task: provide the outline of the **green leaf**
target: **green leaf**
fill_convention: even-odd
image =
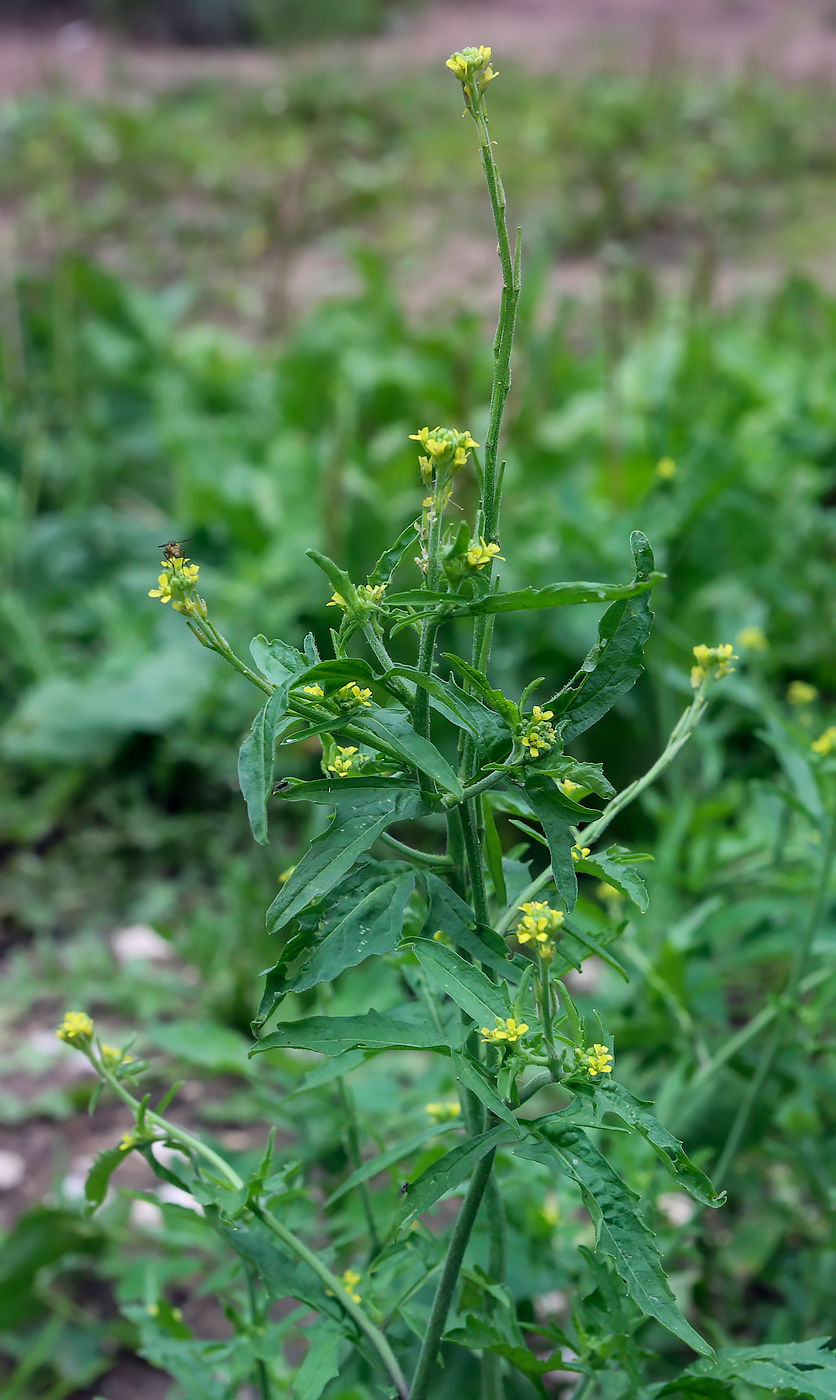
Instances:
[[[259,634],[251,641],[250,650],[255,664],[265,677],[276,685],[283,685],[306,670],[309,664],[304,656],[295,648],[280,640],[267,641],[265,637]]]
[[[444,659],[465,677],[486,702],[488,706],[499,714],[513,727],[520,722],[519,708],[515,703],[507,699],[501,691],[490,686],[485,677],[471,663],[452,653],[443,653]]]
[[[482,802],[485,836],[484,845],[488,868],[493,882],[495,896],[501,907],[507,905],[507,896],[502,859],[502,848],[493,813],[489,803]]]
[[[114,1171],[128,1157],[129,1152],[120,1147],[114,1147],[103,1151],[97,1155],[89,1171],[85,1185],[85,1196],[86,1200],[85,1215],[90,1217],[105,1199],[110,1179]]]
[[[494,1017],[505,1018],[511,1013],[506,985],[493,982],[475,965],[465,960],[451,948],[441,943],[419,938],[410,945],[428,977],[449,995],[477,1025],[493,1026]]]
[[[325,1203],[325,1208],[330,1207],[356,1186],[372,1178],[408,1156],[427,1141],[455,1128],[461,1128],[461,1122],[452,1121],[444,1124],[433,1124],[416,1134],[405,1142],[383,1152],[368,1160],[355,1170],[328,1199]]]
[[[368,583],[372,586],[387,584],[404,555],[417,541],[417,534],[414,522],[411,522],[401,533],[392,546],[381,555],[368,577]]]
[[[648,894],[644,880],[631,866],[629,853],[625,852],[625,848],[613,844],[604,852],[596,852],[586,859],[578,861],[576,867],[577,871],[594,875],[613,886],[628,898],[642,912],[646,912],[648,905]],[[621,858],[626,854],[627,859]]]
[[[674,1180],[696,1200],[709,1207],[718,1208],[725,1203],[727,1193],[715,1191],[706,1175],[689,1159],[680,1141],[672,1134],[649,1112],[653,1102],[637,1099],[620,1083],[607,1079],[597,1086],[572,1084],[574,1091],[590,1098],[598,1097],[599,1106],[616,1115],[623,1122],[636,1129],[650,1144]]]
[[[417,785],[403,781],[376,779],[336,779],[331,781],[295,785],[281,795],[293,801],[303,797],[333,804],[335,813],[330,824],[323,833],[314,839],[266,913],[269,932],[275,932],[313,900],[329,892],[347,873],[355,862],[391,823],[413,819],[427,809]]]
[[[500,1096],[484,1068],[470,1057],[466,1052],[453,1055],[453,1062],[457,1080],[460,1085],[474,1093],[490,1112],[513,1128],[518,1135],[525,1134],[528,1128],[522,1126]]]
[[[531,765],[531,770],[539,774],[546,774],[558,780],[568,779],[607,801],[616,795],[616,791],[606,778],[600,764],[580,762],[568,755],[560,755],[546,754],[535,765]],[[589,817],[596,815],[591,809],[587,809]]]
[[[476,743],[481,761],[492,761],[504,756],[510,751],[512,740],[510,728],[493,708],[489,708],[463,690],[451,680],[444,680],[435,675],[427,675],[412,667],[398,666],[385,674],[384,681],[392,677],[403,678],[427,691],[433,708],[455,726],[465,731]]]
[[[256,1223],[245,1225],[238,1220],[231,1224],[219,1226],[219,1232],[237,1253],[255,1268],[269,1296],[273,1299],[279,1300],[291,1297],[307,1304],[318,1312],[339,1320],[343,1317],[343,1311],[336,1298],[328,1295],[318,1277],[307,1264],[288,1255],[279,1246],[274,1235],[268,1233],[266,1227]]]
[[[452,767],[433,744],[415,731],[406,711],[402,709],[372,706],[352,714],[351,721],[353,728],[367,738],[372,745],[378,748],[383,744],[386,752],[395,754],[409,766],[418,769],[434,780],[443,790],[458,798],[462,797],[462,785]]]
[[[273,1049],[293,1047],[335,1056],[359,1047],[374,1049],[403,1048],[433,1050],[449,1055],[451,1049],[440,1032],[425,1022],[416,1023],[387,1014],[371,1011],[363,1015],[342,1017],[316,1016],[282,1024],[258,1042],[250,1051],[252,1055]]]
[[[509,957],[506,944],[491,928],[479,925],[474,912],[444,881],[431,872],[421,871],[421,877],[427,889],[428,901],[427,916],[421,934],[422,938],[431,939],[436,931],[441,930],[476,960],[494,969],[502,980],[519,981],[520,970]]]
[[[239,785],[246,802],[249,820],[254,838],[260,844],[267,844],[268,838],[267,801],[272,791],[275,746],[277,730],[285,716],[287,708],[288,681],[284,680],[255,717],[250,733],[241,745],[238,762]]]
[[[548,701],[547,708],[554,709],[557,726],[565,744],[598,721],[636,681],[642,670],[643,651],[653,620],[646,589],[661,576],[653,572],[653,557],[646,537],[637,530],[630,538],[636,569],[634,596],[624,595],[608,609],[599,623],[598,639],[575,676],[559,694]]]
[[[461,604],[453,611],[452,616],[468,616],[527,610],[537,610],[560,606],[612,600],[629,600],[645,593],[666,576],[658,572],[654,572],[625,585],[603,584],[583,581],[557,583],[538,589],[530,587],[525,589],[493,594]]]
[[[330,1319],[320,1317],[305,1332],[309,1345],[309,1350],[293,1381],[293,1400],[319,1400],[329,1381],[340,1373],[339,1352],[346,1338],[342,1327]]]
[[[323,982],[332,982],[347,968],[355,966],[367,957],[392,951],[401,937],[405,906],[415,886],[416,873],[401,862],[369,862],[347,877],[337,890],[320,930],[321,939],[309,959],[287,984],[287,991],[304,991]]]
[[[806,1342],[764,1345],[750,1348],[728,1347],[718,1350],[714,1363],[700,1360],[688,1367],[677,1380],[669,1382],[658,1393],[658,1397],[676,1396],[682,1388],[684,1394],[693,1393],[682,1384],[688,1378],[695,1378],[694,1393],[700,1393],[697,1382],[707,1380],[739,1380],[775,1393],[808,1396],[815,1400],[836,1400],[836,1356],[831,1338],[820,1337]]]
[[[527,1124],[540,1139],[538,1143],[525,1142],[514,1146],[515,1154],[555,1167],[579,1184],[595,1227],[597,1249],[611,1257],[633,1300],[644,1315],[654,1317],[664,1327],[702,1355],[713,1356],[713,1350],[689,1324],[679,1309],[664,1272],[655,1239],[639,1212],[636,1196],[620,1178],[603,1155],[582,1130],[558,1125],[551,1116]]]
[[[549,849],[555,885],[569,912],[573,909],[577,900],[577,878],[575,865],[571,852],[575,841],[571,828],[577,824],[577,805],[566,798],[553,785],[552,780],[529,775],[525,777],[524,786],[525,794],[543,828]]]
[[[477,1164],[485,1154],[515,1138],[516,1134],[503,1124],[491,1129],[460,1144],[430,1166],[413,1182],[409,1183],[409,1190],[404,1194],[395,1223],[395,1228],[400,1229],[408,1225],[448,1192],[456,1188]]]

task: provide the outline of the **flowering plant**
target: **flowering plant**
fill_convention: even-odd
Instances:
[[[638,679],[652,619],[649,594],[660,577],[644,534],[631,535],[633,574],[627,583],[551,582],[540,588],[500,590],[497,566],[504,464],[499,451],[520,288],[520,239],[511,247],[486,110],[492,51],[481,45],[448,59],[475,124],[496,228],[503,281],[485,445],[458,428],[425,426],[416,432],[421,510],[360,584],[327,555],[307,551],[328,580],[336,618],[327,655],[310,633],[301,646],[256,636],[250,664],[238,657],[214,625],[197,590],[198,566],[168,549],[153,597],[182,613],[192,633],[251,682],[265,697],[240,751],[239,778],[254,838],[266,845],[271,803],[305,801],[331,809],[333,817],[283,879],[267,914],[268,928],[286,938],[255,1015],[253,1056],[287,1049],[326,1056],[317,1082],[345,1082],[355,1069],[390,1051],[438,1057],[454,1097],[426,1105],[432,1123],[422,1134],[362,1159],[353,1117],[353,1169],[328,1206],[355,1192],[362,1205],[363,1233],[336,1231],[324,1247],[319,1233],[288,1224],[292,1164],[277,1162],[272,1141],[248,1175],[133,1092],[144,1063],[100,1043],[85,1012],[69,1012],[58,1034],[88,1056],[99,1077],[134,1113],[134,1128],[97,1160],[86,1186],[91,1210],[103,1200],[109,1176],[130,1151],[142,1152],[154,1171],[201,1202],[207,1225],[240,1260],[252,1293],[251,1317],[233,1319],[262,1397],[282,1382],[277,1354],[263,1340],[269,1302],[290,1297],[316,1313],[309,1354],[296,1379],[296,1395],[316,1400],[333,1376],[356,1364],[365,1394],[421,1399],[436,1393],[443,1346],[477,1354],[482,1400],[498,1400],[506,1371],[518,1371],[544,1396],[541,1374],[558,1366],[579,1372],[582,1388],[624,1373],[635,1380],[642,1354],[627,1323],[620,1351],[594,1329],[578,1302],[572,1333],[518,1317],[509,1287],[504,1189],[516,1172],[534,1163],[577,1184],[596,1228],[588,1265],[614,1311],[630,1305],[706,1359],[714,1354],[678,1305],[634,1193],[595,1142],[604,1113],[652,1146],[679,1189],[707,1208],[725,1200],[647,1105],[614,1077],[614,1046],[598,1015],[583,1016],[573,1000],[570,978],[591,954],[622,971],[612,949],[626,925],[613,919],[592,930],[577,911],[579,875],[595,877],[606,905],[614,896],[647,907],[639,856],[601,840],[613,820],[674,758],[699,722],[714,684],[731,670],[732,646],[695,646],[691,701],[653,767],[617,794],[598,765],[576,759],[565,748],[606,714]],[[575,675],[548,686],[536,676],[514,700],[489,679],[495,623],[507,613],[606,603],[595,643]],[[326,987],[371,957],[385,958],[398,975],[399,1003],[353,1015],[316,1014],[267,1026],[290,994]],[[322,744],[321,776],[305,782],[281,775],[286,746],[313,739]],[[433,1149],[391,1198],[374,1200],[367,1182],[432,1141]],[[480,497],[474,520],[449,523],[456,482],[472,468]],[[495,816],[509,816],[541,859],[538,868],[501,848]],[[422,1219],[452,1193],[464,1195],[447,1237],[423,1229]],[[480,1265],[467,1257],[479,1213],[486,1221],[487,1249]],[[394,587],[391,580],[414,559],[418,586]],[[535,1354],[523,1332],[545,1334],[549,1356]],[[448,648],[470,628],[469,656]],[[540,687],[553,693],[530,705]]]

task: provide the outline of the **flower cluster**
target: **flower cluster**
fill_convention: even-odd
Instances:
[[[360,753],[356,746],[350,746],[346,747],[337,745],[335,756],[326,765],[327,770],[339,777],[344,777],[362,768],[366,762],[366,756]]]
[[[495,1028],[481,1027],[481,1033],[484,1041],[491,1043],[514,1043],[522,1038],[529,1030],[528,1024],[517,1022],[512,1016],[504,1019],[497,1017]]]
[[[500,546],[495,543],[487,543],[481,535],[477,543],[471,543],[465,557],[468,565],[471,569],[479,570],[491,563],[494,557],[503,558],[499,553]]]
[[[550,722],[553,717],[553,711],[544,710],[539,706],[534,706],[530,717],[525,719],[517,734],[529,759],[538,759],[543,753],[550,752],[556,741],[556,731]]]
[[[736,641],[745,649],[758,652],[765,652],[769,645],[768,639],[762,628],[756,625],[752,625],[743,628],[737,635]]]
[[[574,845],[571,849],[571,854],[573,861],[577,862],[585,860],[589,857],[591,848],[586,847],[582,847],[578,845]]]
[[[460,1103],[456,1100],[446,1100],[448,1101],[427,1103],[424,1108],[431,1120],[435,1123],[454,1121],[461,1113]]]
[[[355,1270],[349,1268],[344,1271],[342,1278],[342,1282],[346,1291],[353,1301],[357,1303],[361,1302],[361,1295],[355,1290],[360,1282],[362,1276]]]
[[[327,606],[337,606],[345,612],[351,612],[362,616],[377,610],[380,606],[384,598],[387,584],[373,585],[366,584],[356,586],[355,595],[356,602],[353,606],[347,602],[343,595],[336,591],[332,595]]]
[[[102,1043],[101,1050],[102,1063],[106,1069],[114,1070],[118,1069],[121,1065],[133,1062],[133,1057],[127,1054],[122,1050]]]
[[[479,93],[484,93],[489,83],[498,76],[490,64],[492,51],[491,46],[481,45],[477,47],[468,47],[461,51],[457,51],[446,60],[446,65],[466,88],[475,87]]]
[[[519,907],[523,915],[516,928],[515,935],[519,942],[523,944],[532,943],[540,958],[550,962],[556,952],[552,936],[564,925],[565,917],[563,912],[552,909],[547,902],[526,902]]]
[[[691,668],[691,684],[694,689],[698,689],[706,678],[719,679],[732,672],[734,668],[728,663],[739,658],[733,653],[733,644],[723,644],[713,647],[701,644],[693,647],[693,653],[697,664]]]
[[[302,692],[316,699],[324,698],[325,694],[324,690],[319,683],[313,683],[302,687]]]
[[[812,742],[811,747],[813,751],[822,756],[828,755],[836,746],[836,726],[830,726],[815,740]]]
[[[175,557],[161,560],[162,570],[158,577],[158,587],[149,591],[148,596],[159,599],[162,604],[171,602],[174,610],[187,614],[200,611],[200,606],[195,594],[195,588],[199,573],[199,566],[192,564],[187,558]]]
[[[68,1012],[56,1032],[56,1037],[77,1048],[82,1048],[91,1042],[93,1032],[93,1021],[87,1013],[79,1012]]]
[[[419,463],[423,483],[428,487],[438,480],[453,477],[466,465],[470,451],[478,445],[468,431],[460,432],[455,429],[437,427],[432,430],[426,427],[415,434],[410,434],[410,439],[419,442],[423,450]]]
[[[361,688],[355,681],[345,685],[338,690],[335,697],[342,707],[349,710],[365,707],[371,707],[371,691],[367,688]]]
[[[798,707],[808,706],[815,702],[819,693],[816,687],[802,680],[795,679],[788,686],[787,697],[789,704]]]
[[[575,1048],[576,1070],[585,1071],[591,1078],[612,1073],[613,1056],[606,1046],[596,1043],[583,1050],[579,1048]]]

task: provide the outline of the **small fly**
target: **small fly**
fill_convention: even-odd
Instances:
[[[170,541],[157,547],[163,551],[165,557],[168,561],[185,558],[184,552],[182,546],[190,541],[192,536],[187,539],[182,541]]]

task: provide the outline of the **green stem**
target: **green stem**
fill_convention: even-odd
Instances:
[[[454,862],[450,856],[437,854],[426,853],[413,848],[384,832],[378,838],[381,842],[413,862],[431,869],[446,870],[452,869]]]
[[[443,799],[442,805],[448,807],[456,805],[463,800],[468,800],[498,785],[507,775],[503,769],[492,773],[480,780],[463,788],[462,798],[457,798],[451,795]]]
[[[511,384],[511,357],[520,291],[520,245],[519,230],[515,251],[512,255],[506,223],[506,197],[494,157],[484,98],[479,94],[471,104],[470,109],[479,133],[481,155],[498,241],[498,250],[503,282],[498,320],[493,349],[494,367],[488,426],[484,450],[483,489],[484,534],[486,539],[495,540],[498,531],[501,491],[501,472],[497,468],[499,441],[504,410]]]
[[[464,1256],[481,1202],[491,1174],[495,1151],[486,1154],[477,1165],[451,1237],[441,1277],[437,1289],[408,1400],[425,1400],[429,1394],[442,1337]]]
[[[439,622],[431,620],[426,620],[421,623],[417,669],[425,675],[432,674],[434,667],[433,655]],[[430,693],[422,687],[418,687],[413,702],[413,724],[417,733],[426,739],[430,737]]]
[[[739,1106],[719,1161],[712,1175],[716,1185],[720,1185],[736,1155],[782,1042],[790,1014],[796,1010],[805,967],[823,916],[836,849],[836,809],[831,814],[818,885],[810,915],[797,946],[794,961],[777,1012],[773,1029],[763,1050],[755,1073]]]
[[[385,672],[393,671],[396,665],[372,621],[368,620],[361,627],[366,640],[375,657]],[[408,708],[412,707],[415,697],[407,685],[399,677],[390,677],[388,684],[401,698]]]
[[[484,866],[478,832],[477,817],[474,801],[467,801],[459,807],[461,817],[463,838],[470,878],[472,907],[479,922],[485,924],[489,923],[489,911]]]
[[[397,1359],[383,1333],[373,1324],[364,1311],[350,1295],[341,1281],[320,1261],[319,1257],[292,1234],[270,1211],[258,1206],[252,1206],[253,1212],[285,1245],[311,1268],[366,1335],[374,1347],[394,1384],[401,1400],[407,1400],[409,1389]]]
[[[519,1101],[520,1105],[525,1103],[542,1089],[553,1083],[557,1082],[551,1070],[545,1070],[534,1076],[530,1082],[519,1092]]]
[[[245,1270],[250,1317],[250,1323],[253,1328],[257,1327],[260,1321],[256,1295],[254,1277],[252,1271],[248,1266]],[[271,1388],[266,1363],[261,1359],[257,1359],[254,1366],[254,1372],[261,1400],[271,1400]]]

